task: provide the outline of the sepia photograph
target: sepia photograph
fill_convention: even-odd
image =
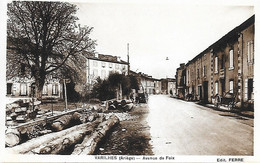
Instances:
[[[256,156],[259,151],[256,144],[258,118],[255,113],[255,98],[257,98],[256,63],[257,42],[255,21],[257,17],[255,4],[242,1],[238,3],[197,2],[165,1],[100,1],[81,0],[77,1],[14,1],[1,2],[3,18],[1,18],[3,26],[1,44],[2,57],[1,62],[3,68],[1,86],[2,97],[1,104],[1,126],[3,138],[2,162],[45,162],[49,161],[66,162],[190,162],[258,162],[260,158]]]

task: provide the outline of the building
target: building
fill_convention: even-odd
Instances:
[[[161,84],[161,80],[159,79],[154,79],[154,94],[161,94],[162,90],[161,92],[161,86],[162,88]]]
[[[173,78],[167,78],[168,82],[167,86],[168,84],[168,92],[167,90],[168,94],[170,94],[174,96],[176,95],[176,80]]]
[[[185,63],[181,63],[179,68],[177,68],[176,74],[175,79],[176,77],[176,92],[177,98],[184,99],[186,94],[186,68]]]
[[[253,109],[254,99],[254,95],[253,91],[254,85],[253,83],[254,75],[254,15],[214,43],[191,60],[185,65],[181,65],[176,72],[176,79],[177,93],[179,97],[184,99],[187,95],[194,100],[198,100],[207,103],[214,103],[214,98],[218,95],[224,98],[234,98],[236,102],[236,107]],[[184,78],[184,86],[182,81]]]
[[[86,82],[89,87],[89,90],[91,90],[93,85],[98,77],[103,80],[104,79],[105,79],[112,73],[116,73],[128,75],[128,63],[120,59],[120,57],[108,55],[100,54],[88,54],[86,61]]]
[[[164,78],[166,79],[161,79],[161,93],[164,94],[171,94],[172,92],[172,95],[176,95],[176,82],[174,78]]]
[[[14,50],[12,50],[13,46],[9,40],[8,38],[7,45],[7,54],[6,75],[6,85],[7,91],[6,93],[7,97],[34,97],[33,84],[34,86],[35,82],[34,78],[30,76],[28,70],[26,70],[24,62],[18,65],[14,65],[8,58],[12,58],[12,56],[16,54]],[[48,98],[59,99],[63,98],[63,85],[62,80],[60,80],[54,73],[47,76],[46,75],[45,83],[43,87],[42,94],[42,99]],[[12,71],[14,66],[17,71]],[[23,60],[20,61],[23,62]]]

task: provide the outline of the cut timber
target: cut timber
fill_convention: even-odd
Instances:
[[[90,125],[81,128],[61,137],[58,137],[57,139],[46,144],[41,145],[40,147],[33,150],[32,151],[33,153],[38,154],[57,154],[61,152],[66,150],[66,149],[79,142],[83,139],[85,135],[90,134],[98,124],[99,123],[92,123],[94,124],[88,123]]]
[[[19,122],[25,122],[26,120],[26,115],[20,115],[16,117],[16,121]]]
[[[77,155],[89,155],[93,154],[99,141],[106,135],[107,131],[109,131],[115,124],[119,123],[119,120],[117,116],[113,115],[111,115],[108,120],[105,121],[99,124],[96,130],[91,136],[87,135],[84,139],[81,144],[76,145],[74,150],[72,154]]]
[[[132,109],[134,105],[132,104],[134,103],[130,103],[126,104],[123,108],[123,109],[128,111]]]
[[[55,131],[60,131],[67,127],[68,125],[69,127],[70,122],[73,120],[80,121],[80,118],[79,113],[76,112],[72,115],[65,115],[61,117],[54,121],[54,123],[52,125],[52,129]]]
[[[57,139],[64,136],[65,135],[67,135],[73,132],[73,131],[77,131],[82,129],[87,128],[94,123],[100,123],[101,121],[100,117],[99,119],[92,123],[86,123],[75,126],[59,132],[52,133],[35,138],[28,141],[24,143],[11,148],[7,148],[7,151],[10,153],[19,154],[32,153],[31,151],[34,149],[39,147],[44,144],[48,144],[48,143]]]
[[[18,130],[16,129],[7,129],[5,135],[5,145],[9,147],[12,147],[20,143],[20,134]]]

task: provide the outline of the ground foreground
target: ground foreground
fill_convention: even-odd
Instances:
[[[129,114],[130,118],[128,120],[120,121],[120,124],[113,128],[110,134],[100,143],[98,148],[96,149],[95,154],[100,155],[153,155],[152,148],[149,142],[150,140],[150,134],[149,132],[150,128],[147,123],[146,120],[147,115],[149,110],[148,109],[147,104],[139,104],[135,106],[133,110],[129,112]]]

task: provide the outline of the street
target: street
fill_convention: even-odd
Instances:
[[[164,155],[168,154],[175,155],[253,155],[253,127],[247,124],[243,123],[243,121],[251,121],[252,125],[252,120],[244,118],[244,119],[234,116],[228,116],[228,113],[219,113],[208,108],[196,104],[192,102],[188,102],[172,98],[162,95],[154,95],[149,97],[149,113],[147,119],[148,124],[150,127],[151,140],[150,142],[153,147],[153,153],[156,155]]]
[[[201,106],[192,102],[188,102],[172,98],[166,95],[150,95],[149,98],[148,104],[137,104],[135,108],[129,112],[128,112],[130,119],[121,121],[120,122],[119,126],[115,127],[99,146],[95,153],[98,155],[253,155],[253,119],[240,116],[234,113],[213,110],[212,108]]]

